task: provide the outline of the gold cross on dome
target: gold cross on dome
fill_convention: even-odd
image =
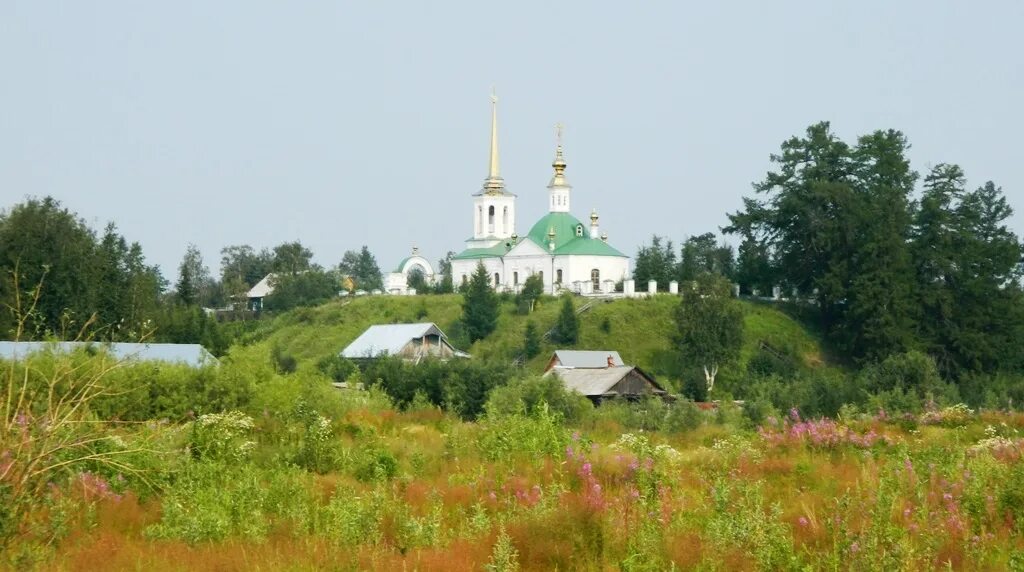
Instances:
[[[564,126],[561,122],[555,124],[556,133],[556,137],[557,145],[561,147],[562,141],[562,137]]]

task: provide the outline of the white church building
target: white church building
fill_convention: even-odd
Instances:
[[[473,195],[473,236],[466,240],[466,248],[452,259],[452,277],[455,284],[466,283],[476,270],[478,263],[483,263],[495,289],[516,292],[530,275],[537,274],[542,277],[546,292],[555,294],[564,289],[583,294],[609,293],[614,291],[616,283],[630,278],[628,257],[607,243],[607,233],[600,233],[597,211],[591,211],[589,224],[585,224],[570,213],[572,189],[565,177],[566,164],[560,140],[557,146],[553,164],[554,174],[547,187],[548,213],[530,227],[527,233],[521,237],[516,230],[516,196],[506,189],[499,170],[496,100],[492,95],[492,112],[489,173],[481,190]]]

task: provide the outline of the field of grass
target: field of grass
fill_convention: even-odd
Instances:
[[[366,297],[288,312],[264,324],[250,339],[261,351],[275,346],[297,359],[301,367],[311,367],[320,358],[338,353],[370,325],[424,321],[434,322],[457,343],[459,336],[458,321],[461,315],[461,295],[400,297],[390,296]],[[678,374],[673,360],[672,341],[675,327],[673,315],[679,298],[669,295],[659,295],[652,298],[594,302],[590,310],[581,314],[580,340],[575,349],[617,350],[625,361],[660,376]],[[750,358],[761,350],[763,344],[792,356],[798,367],[812,369],[828,366],[820,339],[788,315],[768,305],[742,302],[745,312],[745,340],[738,368],[742,370]],[[555,325],[562,300],[543,297],[530,315],[517,314],[513,301],[502,302],[497,329],[493,334],[465,349],[477,359],[511,361],[519,355],[527,322],[532,320],[543,333]],[[526,364],[527,371],[540,372],[557,346],[545,342],[541,353]],[[587,300],[576,299],[577,307]]]
[[[140,500],[131,490],[114,492],[95,477],[71,487],[67,501],[78,503],[65,537],[40,561],[43,568],[54,570],[630,570],[863,570],[1016,569],[1024,563],[1024,472],[1020,415],[950,411],[896,423],[868,416],[846,421],[772,419],[757,431],[743,426],[732,412],[698,413],[690,430],[662,434],[628,431],[611,416],[597,416],[568,427],[549,415],[495,417],[467,424],[429,407],[396,412],[377,396],[349,394],[336,404],[320,438],[298,427],[288,413],[264,413],[250,430],[226,440],[215,456],[195,431],[180,427],[170,442],[187,439],[199,456],[171,452],[162,492]],[[335,463],[325,472],[306,470],[285,461],[315,445]],[[19,544],[9,547],[7,562],[18,562]]]

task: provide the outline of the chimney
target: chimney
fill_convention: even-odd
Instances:
[[[613,356],[610,353],[607,358],[607,367],[612,368],[610,367],[615,367],[616,364],[615,364]]]

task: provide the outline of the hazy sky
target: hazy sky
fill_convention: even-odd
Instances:
[[[188,242],[196,243],[215,272],[224,245],[270,246],[297,238],[312,249],[319,264],[336,265],[344,251],[367,244],[387,271],[416,244],[433,261],[471,235],[471,200],[487,173],[490,86],[498,88],[502,175],[518,199],[518,231],[523,235],[545,210],[556,122],[562,122],[574,214],[583,219],[596,207],[612,244],[630,255],[655,232],[675,239],[719,228],[769,166],[768,155],[810,123],[827,119],[846,140],[878,128],[900,128],[911,141],[913,166],[921,173],[937,162],[958,162],[974,187],[994,179],[1018,211],[1012,227],[1024,233],[1024,73],[1024,2],[769,2],[631,3],[561,2],[449,3],[198,1],[153,2],[0,0],[0,206],[7,207],[29,196],[53,195],[99,229],[110,219],[172,278]]]

